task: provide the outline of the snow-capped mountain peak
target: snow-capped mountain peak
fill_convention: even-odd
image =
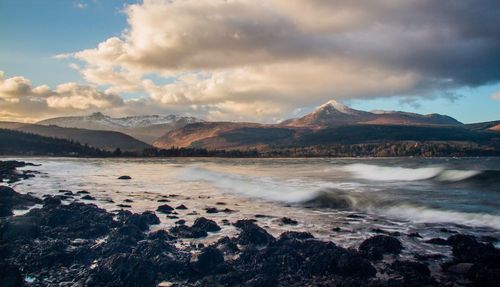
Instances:
[[[350,108],[342,103],[335,100],[329,100],[329,101],[315,109],[315,112],[324,112],[328,113],[336,111],[345,114],[351,114],[349,115],[357,114],[358,111],[355,110]]]

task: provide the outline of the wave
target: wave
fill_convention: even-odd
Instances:
[[[353,211],[358,211],[418,223],[448,223],[464,225],[476,227],[487,227],[500,230],[500,216],[491,214],[464,212],[447,210],[443,210],[421,206],[417,206],[400,201],[383,198],[377,196],[371,193],[351,193],[343,191],[333,190],[317,192],[314,198],[306,200],[302,204],[310,207],[342,209]]]
[[[419,168],[408,168],[395,166],[395,167],[361,164],[351,164],[343,167],[343,169],[354,176],[355,178],[374,181],[412,181],[433,180],[441,182],[459,182],[464,181],[480,183],[495,183],[500,182],[500,171],[496,170],[461,170],[447,169],[442,166],[435,166]]]

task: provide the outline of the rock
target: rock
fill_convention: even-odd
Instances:
[[[120,180],[131,180],[132,178],[130,176],[124,175],[117,178]]]
[[[221,228],[212,220],[207,219],[203,217],[199,217],[201,218],[197,218],[192,226],[192,228],[197,228],[203,230],[207,232],[216,232],[221,230]]]
[[[134,202],[132,199],[126,199],[123,201],[129,203]]]
[[[61,203],[61,199],[60,199],[56,197],[48,197],[43,200],[44,206],[55,205],[60,205]]]
[[[124,208],[131,208],[131,205],[121,204],[117,204],[117,207]]]
[[[378,260],[382,259],[382,254],[399,254],[403,248],[401,242],[397,239],[393,237],[384,235],[377,235],[363,241],[359,247],[359,250],[363,252],[367,257],[374,260]]]
[[[0,186],[0,217],[4,217],[9,216],[13,214],[13,209],[25,209],[30,206],[42,203],[41,199],[34,197],[28,194],[20,194],[16,192],[11,188],[6,186]]]
[[[159,199],[156,201],[162,203],[166,202],[170,202],[170,200],[166,199]]]
[[[96,199],[94,197],[89,195],[84,195],[86,196],[82,196],[81,199],[86,200],[92,200],[92,201]]]
[[[127,217],[125,221],[125,224],[131,224],[136,225],[140,229],[143,231],[148,230],[150,225],[159,224],[160,222],[159,218],[152,212],[147,211],[141,214],[132,214]]]
[[[181,219],[177,221],[176,220],[175,224],[182,225],[184,225],[186,222],[186,220]]]
[[[142,258],[136,255],[119,253],[120,254],[114,254],[107,258],[103,259],[98,268],[93,272],[91,277],[85,284],[89,286],[111,286],[146,287],[153,286],[156,280],[156,274],[151,267],[152,265],[151,261]]]
[[[169,229],[171,234],[175,235],[176,237],[183,238],[198,238],[205,237],[208,235],[206,231],[202,230],[203,229],[189,227],[185,225],[177,225]]]
[[[14,217],[9,220],[6,223],[0,230],[1,238],[6,241],[23,240],[32,240],[39,236],[40,232],[40,228],[37,222],[30,218],[22,217]]]
[[[449,266],[446,270],[446,271],[451,273],[463,275],[465,276],[466,275],[470,272],[474,264],[472,263],[460,263]]]
[[[79,191],[77,191],[77,194],[90,194],[90,192],[83,190]]]
[[[205,209],[206,213],[211,214],[218,213],[219,211],[217,208],[213,207],[209,207]]]
[[[498,253],[494,246],[490,243],[486,244],[478,242],[475,237],[468,235],[464,235],[458,234],[450,237],[447,241],[452,247],[453,255],[456,261],[461,262],[480,262],[493,260],[496,257],[498,257]]]
[[[240,250],[235,242],[229,238],[230,237],[225,236],[213,244],[211,246],[220,250],[222,253],[227,254],[235,254],[235,253],[240,251]]]
[[[187,210],[188,208],[183,204],[182,204],[178,206],[174,209],[181,210]]]
[[[203,274],[207,274],[212,273],[224,262],[224,257],[221,251],[215,248],[211,247],[207,247],[202,250],[197,260],[194,264],[194,268],[199,272]]]
[[[174,209],[170,206],[167,204],[162,205],[158,206],[157,211],[165,214],[171,214]]]
[[[260,227],[255,224],[252,220],[240,220],[233,224],[241,230],[241,231],[237,238],[239,244],[245,245],[249,244],[262,245],[266,245],[271,243],[275,241],[275,238],[266,231]]]
[[[417,287],[422,286],[437,286],[437,282],[430,276],[430,271],[428,267],[422,263],[409,261],[396,261],[391,264],[391,270],[399,276],[401,276],[400,283],[403,286],[413,286]]]
[[[438,238],[434,238],[424,241],[425,242],[430,244],[439,245],[448,245],[448,241],[446,239]]]
[[[414,232],[409,234],[408,233],[408,237],[417,238],[422,238],[422,237],[418,232]]]
[[[438,254],[435,253],[431,254],[416,254],[414,255],[415,259],[416,259],[420,261],[433,260],[437,260],[445,258],[446,256],[442,254]]]
[[[297,221],[287,217],[282,217],[280,220],[281,223],[287,225],[297,225],[298,223]]]
[[[18,267],[11,265],[6,264],[4,263],[0,263],[0,286],[5,287],[14,287],[23,286],[24,281],[21,273]]]

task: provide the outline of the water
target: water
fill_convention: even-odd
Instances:
[[[133,211],[155,210],[159,199],[168,197],[172,206],[183,204],[190,209],[178,212],[180,217],[190,222],[202,215],[215,220],[222,225],[223,218],[233,221],[244,218],[257,218],[260,224],[276,235],[286,230],[308,231],[320,238],[331,240],[343,246],[356,246],[362,240],[374,234],[374,229],[404,233],[419,232],[424,239],[416,239],[403,236],[408,252],[449,252],[446,247],[432,246],[422,241],[434,237],[446,237],[455,232],[500,238],[500,158],[462,159],[219,159],[194,159],[188,158],[168,159],[98,159],[46,158],[22,158],[42,166],[27,168],[41,172],[37,177],[14,184],[18,192],[30,192],[41,196],[45,194],[58,194],[59,189],[87,190],[97,199],[96,204],[109,210],[118,210],[116,205],[130,198]],[[204,208],[213,206],[237,210],[232,213],[205,214]],[[297,226],[283,226],[279,219],[285,215],[300,222]],[[156,229],[169,227],[176,221],[161,215],[162,222]],[[222,233],[235,234],[235,228],[223,225]],[[116,180],[120,175],[130,175],[133,179],[129,181]],[[206,241],[219,237],[213,233]]]

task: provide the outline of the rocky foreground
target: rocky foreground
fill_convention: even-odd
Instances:
[[[433,243],[451,246],[453,258],[439,266],[438,270],[431,273],[429,266],[437,261],[439,256],[431,257],[417,257],[412,261],[403,260],[399,255],[405,247],[397,237],[386,235],[377,235],[366,240],[356,249],[345,249],[333,243],[317,240],[308,232],[286,232],[275,238],[253,220],[243,219],[233,223],[240,233],[234,238],[222,237],[210,246],[200,244],[179,248],[177,243],[193,238],[205,237],[209,233],[216,233],[221,229],[216,222],[200,216],[190,227],[181,219],[168,230],[150,231],[151,226],[160,223],[158,215],[171,213],[173,208],[165,204],[160,206],[156,213],[151,211],[138,214],[123,210],[109,212],[94,205],[77,202],[64,204],[61,199],[86,195],[66,190],[59,196],[49,196],[42,199],[29,195],[19,194],[9,187],[1,186],[0,191],[0,286],[498,286],[498,277],[500,273],[500,251],[490,243],[482,243],[472,236],[456,234],[446,239],[435,239]],[[35,206],[23,215],[13,216],[13,209],[24,209],[30,206]]]

